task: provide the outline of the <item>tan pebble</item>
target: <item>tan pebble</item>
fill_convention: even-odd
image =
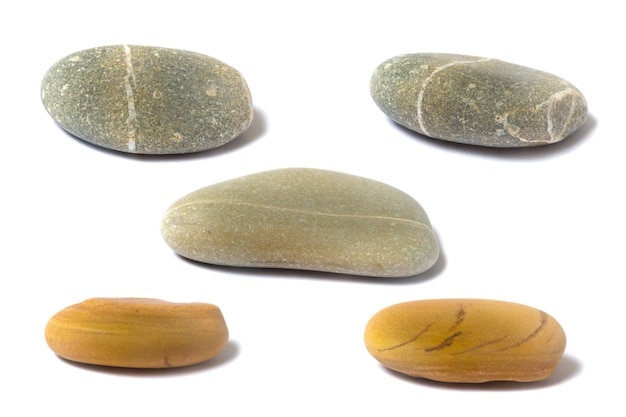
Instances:
[[[407,375],[444,382],[475,383],[500,380],[526,382],[544,380],[555,371],[565,349],[566,339],[564,331],[554,318],[542,311],[524,305],[501,301],[474,299],[437,299],[406,302],[387,307],[373,316],[366,326],[364,338],[368,352],[386,367]]]
[[[229,337],[228,330],[220,309],[215,305],[203,303],[173,303],[155,299],[137,298],[92,298],[61,310],[50,319],[45,330],[45,337],[49,346],[58,356],[73,361],[98,365],[134,368],[161,368],[180,367],[203,362],[217,355],[226,345]]]

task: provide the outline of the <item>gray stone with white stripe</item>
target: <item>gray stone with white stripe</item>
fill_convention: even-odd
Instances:
[[[370,86],[371,94],[378,107],[394,121],[401,125],[426,136],[449,141],[491,147],[526,147],[556,143],[570,135],[585,122],[587,115],[587,103],[581,92],[569,82],[549,73],[493,59],[462,55],[431,53],[419,53],[396,56],[380,64],[373,73]]]
[[[86,141],[102,147],[130,153],[149,154],[176,154],[202,151],[224,145],[241,134],[250,126],[253,116],[252,101],[246,81],[237,70],[222,62],[209,56],[182,50],[143,46],[115,45],[84,50],[65,57],[53,65],[44,76],[41,87],[42,102],[50,115],[64,130]]]

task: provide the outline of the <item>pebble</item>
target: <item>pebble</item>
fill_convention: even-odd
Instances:
[[[115,45],[84,50],[65,57],[53,65],[44,76],[41,86],[41,99],[50,116],[65,130],[75,136],[98,146],[123,152],[142,154],[178,154],[202,151],[224,145],[237,137],[250,126],[253,115],[252,100],[245,80],[237,70],[211,57],[188,51],[147,46]]]
[[[444,382],[467,383],[478,383],[492,381],[532,382],[546,379],[555,371],[565,350],[566,340],[564,331],[554,318],[542,311],[525,305],[504,301],[477,299],[437,299],[410,301],[390,306],[376,313],[367,324],[364,337],[366,347],[370,354],[386,367],[406,375]]]
[[[49,320],[45,329],[45,337],[49,346],[58,356],[72,361],[96,365],[133,368],[169,368],[187,366],[203,362],[216,356],[226,346],[229,336],[228,330],[220,309],[215,305],[204,303],[174,303],[156,299],[140,298],[92,298],[66,308],[57,313]]]
[[[179,255],[196,261],[219,265],[309,270],[377,277],[397,277],[410,276],[426,271],[436,262],[439,254],[438,242],[425,212],[413,198],[398,189],[373,180],[337,172],[306,168],[288,168],[258,173],[209,186],[186,195],[169,207],[163,217],[161,231],[165,242]]]
[[[499,60],[462,55],[434,53],[416,53],[396,56],[380,64],[371,77],[370,92],[377,106],[395,122],[411,130],[430,137],[454,142],[491,147],[526,147],[556,143],[567,137],[583,125],[587,116],[587,103],[581,92],[569,82],[548,73]]]

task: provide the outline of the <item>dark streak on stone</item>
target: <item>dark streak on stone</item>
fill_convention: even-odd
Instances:
[[[507,338],[504,335],[503,337],[486,342],[463,351],[454,353],[455,355],[460,354],[464,354],[481,348],[490,345],[497,343]]]
[[[503,351],[517,347],[527,342],[536,336],[545,326],[547,324],[548,318],[547,314],[540,310],[540,321],[539,326],[535,329],[525,338],[512,345],[498,351]]]
[[[377,350],[379,351],[379,352],[392,350],[406,345],[411,343],[415,341],[420,337],[426,332],[427,332],[434,322],[431,322],[414,337],[405,342],[386,348]]]
[[[450,331],[451,330],[460,325],[464,320],[465,316],[465,312],[463,304],[461,304],[459,305],[459,309],[457,312],[456,317],[456,321],[454,325],[450,327]]]
[[[437,346],[430,348],[424,349],[425,352],[429,352],[441,350],[446,348],[452,345],[454,339],[462,334],[462,332],[457,332],[452,335],[444,340],[442,343]]]

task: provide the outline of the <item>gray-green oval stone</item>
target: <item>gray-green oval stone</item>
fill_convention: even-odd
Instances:
[[[163,216],[161,231],[163,238],[174,251],[183,257],[206,263],[232,266],[298,269],[381,277],[398,277],[415,275],[429,269],[437,260],[439,253],[438,242],[422,207],[407,194],[386,184],[360,177],[336,172],[303,168],[293,168],[263,172],[238,178],[206,187],[185,196],[173,204]]]
[[[561,141],[581,126],[587,118],[587,103],[581,92],[568,82],[556,76],[537,70],[493,59],[461,55],[430,53],[419,53],[396,56],[380,64],[372,75],[370,87],[372,97],[380,109],[398,124],[430,137],[456,142],[493,147],[525,147],[549,144]]]
[[[144,154],[176,154],[202,151],[224,145],[244,132],[251,124],[253,113],[251,97],[245,80],[237,70],[211,57],[188,51],[145,46],[117,45],[94,48],[78,52],[60,60],[49,69],[42,82],[41,95],[44,106],[55,121],[68,132],[88,142],[117,151]]]

